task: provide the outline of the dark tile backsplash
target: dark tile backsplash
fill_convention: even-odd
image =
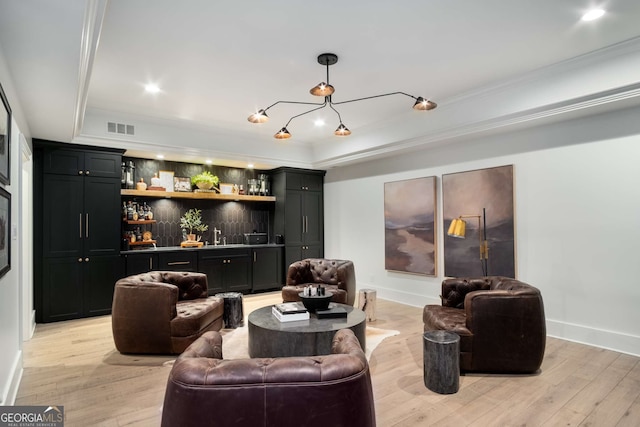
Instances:
[[[202,234],[202,242],[207,241],[212,245],[214,240],[214,227],[220,230],[219,241],[225,236],[227,244],[243,244],[243,233],[258,232],[268,233],[270,242],[274,240],[272,235],[273,225],[274,204],[269,202],[260,202],[178,199],[160,199],[140,197],[138,198],[122,198],[126,202],[130,200],[140,203],[146,202],[151,208],[157,224],[143,226],[151,230],[158,247],[179,246],[183,239],[183,234],[180,228],[180,217],[189,209],[194,208],[202,210],[203,222],[209,226],[208,230]],[[217,166],[198,165],[175,162],[158,161],[124,157],[123,161],[133,160],[136,166],[135,175],[137,182],[141,176],[148,184],[152,176],[160,170],[174,171],[176,177],[180,176],[189,177],[203,171],[208,170],[220,178],[220,182],[240,185],[244,183],[245,188],[248,179],[256,177],[262,171],[236,169]],[[127,225],[127,229],[136,228]]]

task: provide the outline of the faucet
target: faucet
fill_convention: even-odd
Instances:
[[[217,236],[221,234],[221,230],[218,230],[215,226],[214,229],[213,234],[214,246],[217,246],[220,242],[220,241]]]

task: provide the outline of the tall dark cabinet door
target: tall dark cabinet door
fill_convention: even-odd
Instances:
[[[114,255],[110,256],[98,256],[88,257],[84,259],[83,291],[83,316],[105,315],[110,313],[115,283],[121,276],[122,268],[122,262],[119,255]]]
[[[284,224],[284,229],[285,241],[288,246],[300,245],[300,246],[304,244],[303,232],[304,230],[303,205],[302,201],[304,196],[304,193],[297,191],[288,191],[286,197],[285,203],[286,221]]]
[[[83,212],[84,254],[90,257],[105,255],[119,255],[120,233],[120,215],[119,211],[120,201],[120,182],[110,178],[88,176],[84,178],[84,207]],[[118,207],[117,214],[113,207]]]
[[[320,192],[315,192],[309,191],[304,193],[304,196],[302,200],[303,206],[302,210],[304,214],[304,228],[305,232],[304,239],[305,246],[322,246],[324,237],[323,232],[323,194]]]
[[[82,257],[82,246],[84,235],[83,225],[84,223],[83,176],[48,175],[44,181],[43,192],[43,256],[48,257]]]
[[[83,262],[82,258],[76,257],[67,257],[63,258],[54,258],[44,259],[43,264],[42,303],[42,311],[41,315],[43,320],[49,322],[73,319],[78,318],[82,316],[83,298]]]

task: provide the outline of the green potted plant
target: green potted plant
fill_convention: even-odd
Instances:
[[[201,236],[196,237],[194,231],[203,232],[208,230],[208,225],[203,223],[202,224],[202,219],[201,210],[193,208],[187,211],[180,219],[180,228],[185,231],[189,230],[188,231],[187,236],[187,241],[200,241]]]
[[[203,171],[202,173],[195,175],[191,177],[191,184],[196,185],[199,189],[203,189],[208,190],[213,188],[217,190],[217,186],[219,183],[219,178],[215,175],[208,171]]]

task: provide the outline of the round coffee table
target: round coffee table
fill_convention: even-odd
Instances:
[[[251,358],[269,357],[307,356],[331,354],[331,346],[334,335],[339,329],[351,329],[359,340],[362,348],[366,348],[365,334],[366,322],[365,313],[361,310],[344,304],[332,303],[345,309],[348,314],[346,318],[334,318],[318,319],[314,313],[310,314],[310,319],[306,320],[290,322],[281,322],[272,315],[272,306],[263,307],[250,313],[248,317],[248,334],[249,354]]]

